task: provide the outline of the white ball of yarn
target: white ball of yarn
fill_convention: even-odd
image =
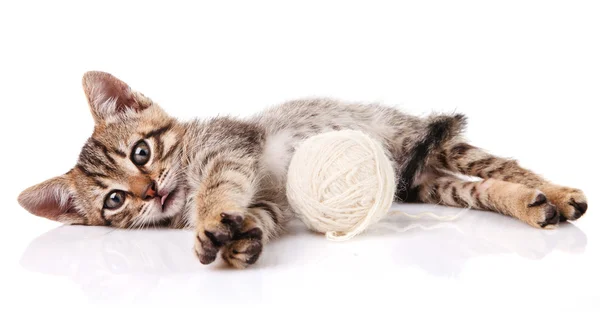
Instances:
[[[301,220],[312,230],[321,233],[326,233],[328,239],[337,240],[347,240],[357,235],[386,215],[393,202],[396,187],[393,167],[381,144],[360,131],[350,130],[341,130],[316,135],[302,142],[293,155],[288,171],[286,190],[289,203]]]

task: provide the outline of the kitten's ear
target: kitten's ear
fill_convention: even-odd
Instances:
[[[18,201],[21,206],[34,215],[69,224],[84,224],[84,218],[74,205],[75,191],[67,175],[57,177],[53,178],[34,186],[25,189],[18,197]]]
[[[93,116],[96,123],[109,121],[112,119],[119,118],[123,115],[133,112],[141,111],[149,106],[147,99],[133,91],[126,83],[108,73],[97,71],[90,71],[85,73],[82,80],[82,84]]]

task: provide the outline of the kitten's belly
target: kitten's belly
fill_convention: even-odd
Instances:
[[[267,137],[263,153],[261,157],[261,163],[262,173],[267,176],[262,180],[269,180],[269,184],[273,187],[279,188],[284,187],[287,177],[287,170],[295,149],[302,140],[302,138],[295,132],[291,130],[282,130]]]

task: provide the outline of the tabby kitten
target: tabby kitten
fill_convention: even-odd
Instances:
[[[313,135],[332,130],[351,129],[363,131],[382,142],[394,162],[398,187],[397,200],[422,202],[494,211],[514,217],[538,228],[553,228],[562,220],[576,220],[587,211],[587,201],[582,191],[553,184],[519,165],[513,160],[496,157],[465,142],[461,136],[467,119],[462,115],[435,115],[419,118],[386,106],[354,104],[325,99],[291,101],[246,119],[227,117],[180,122],[166,114],[159,106],[112,75],[101,72],[87,72],[83,78],[83,86],[95,124],[94,132],[83,147],[75,167],[66,173],[24,190],[18,198],[19,203],[32,214],[68,224],[99,225],[127,228],[155,225],[195,229],[195,251],[202,265],[214,262],[219,251],[224,260],[234,267],[243,268],[256,262],[266,242],[281,233],[284,226],[293,216],[285,195],[286,172],[292,155],[300,142]],[[463,175],[478,176],[480,180],[464,180]]]

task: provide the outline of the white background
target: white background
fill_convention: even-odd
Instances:
[[[65,317],[124,316],[127,311],[112,311],[112,305],[141,307],[133,313],[161,317],[164,312],[148,311],[148,307],[167,307],[164,315],[229,316],[259,317],[272,312],[283,318],[301,313],[362,313],[373,318],[372,310],[386,310],[386,316],[416,317],[431,314],[471,316],[508,315],[592,316],[599,314],[600,254],[596,147],[598,134],[596,112],[600,104],[600,4],[596,1],[277,1],[137,1],[3,1],[0,5],[0,87],[2,152],[2,217],[0,277],[1,311]],[[208,267],[198,264],[191,253],[191,232],[109,232],[102,228],[65,227],[30,215],[18,206],[16,198],[21,189],[70,170],[93,125],[81,87],[81,75],[90,69],[110,72],[156,101],[171,114],[185,119],[223,114],[248,115],[264,107],[298,97],[325,96],[353,101],[384,102],[418,115],[434,111],[458,111],[469,115],[469,140],[499,155],[510,156],[555,182],[584,189],[589,197],[590,210],[581,220],[552,231],[540,231],[498,214],[472,211],[451,223],[393,217],[351,243],[330,243],[296,225],[288,236],[267,246],[259,263],[245,271],[229,271],[216,264]],[[455,214],[458,210],[399,205],[400,209],[415,212],[435,210],[440,214]]]

